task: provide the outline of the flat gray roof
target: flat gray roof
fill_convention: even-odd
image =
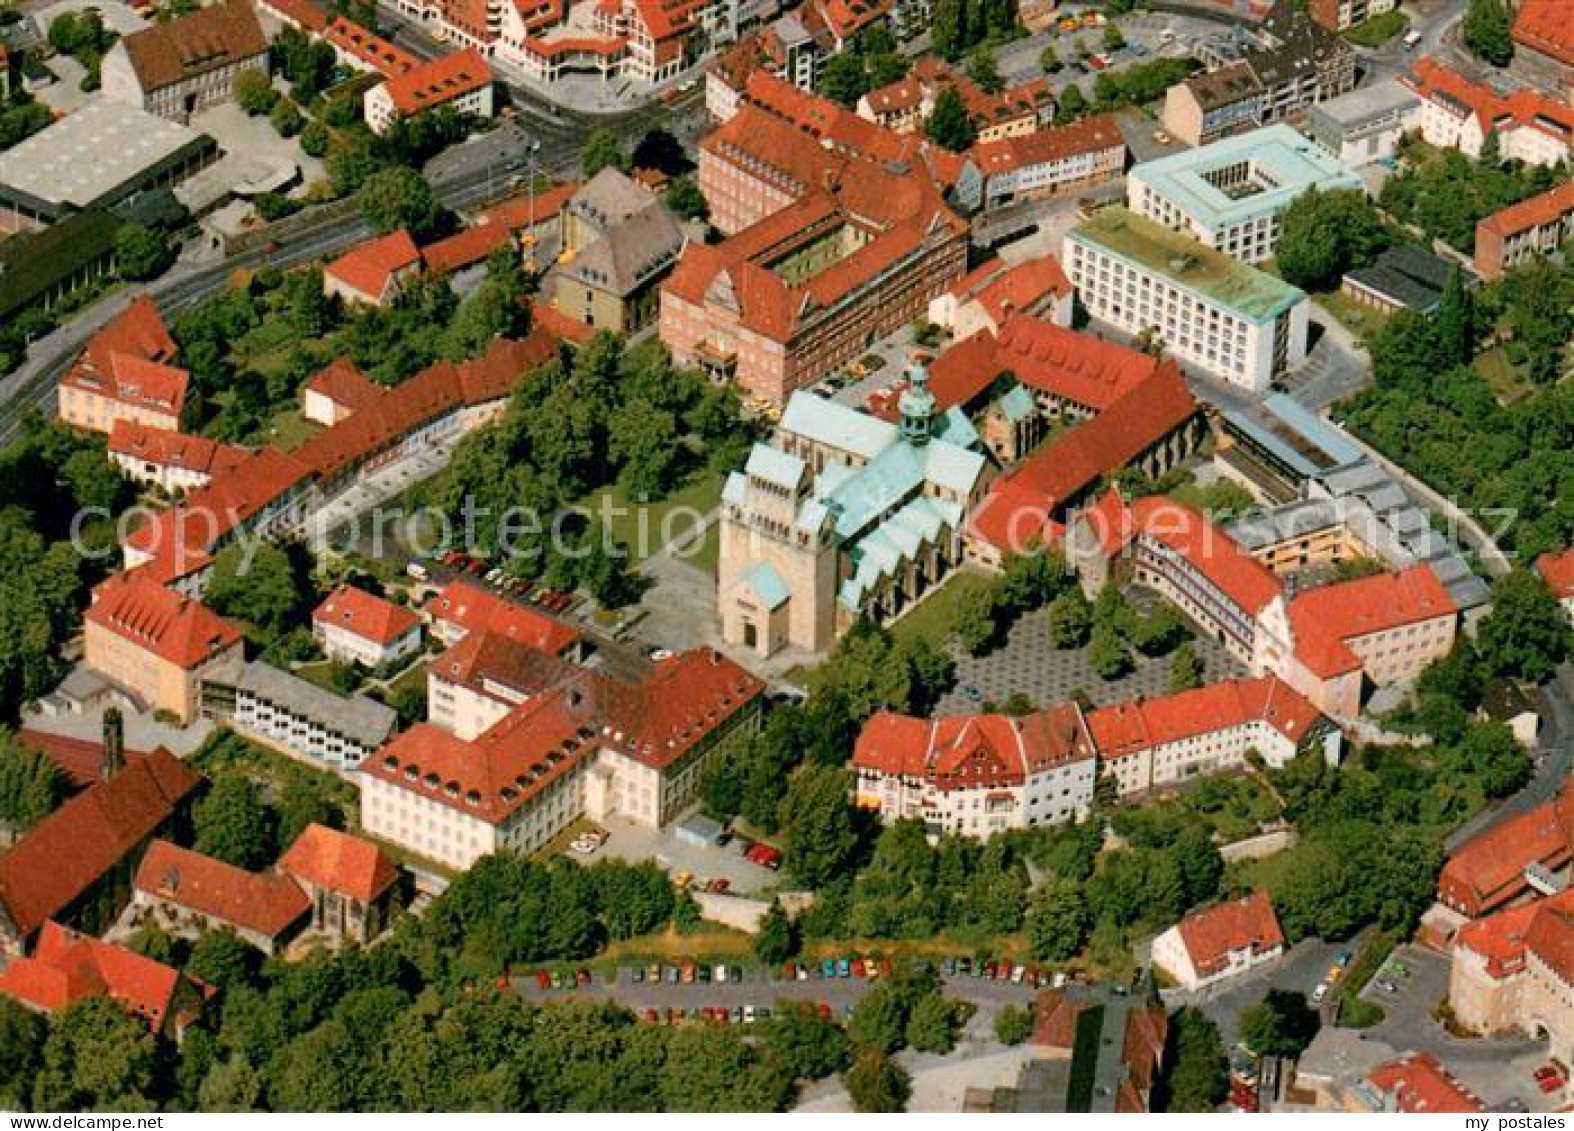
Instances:
[[[214,144],[206,135],[125,104],[100,96],[0,155],[0,185],[47,204],[86,209],[166,160],[177,157],[184,150]]]
[[[237,691],[243,690],[364,746],[377,747],[391,736],[397,725],[398,715],[392,708],[362,695],[341,696],[308,681],[260,661],[252,661],[242,666],[235,680]]]
[[[1311,114],[1323,116],[1345,127],[1357,126],[1370,119],[1410,105],[1419,105],[1419,98],[1395,79],[1389,79],[1369,86],[1360,88],[1314,106]]]

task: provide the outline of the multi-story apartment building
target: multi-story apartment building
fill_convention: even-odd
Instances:
[[[428,722],[467,741],[477,738],[521,703],[562,683],[574,670],[566,661],[494,629],[484,628],[466,634],[427,667]]]
[[[906,78],[865,93],[856,105],[859,116],[881,127],[900,133],[915,133],[932,114],[935,101],[942,91],[953,90],[961,99],[980,143],[1027,135],[1051,123],[1055,107],[1053,94],[1042,77],[991,94],[943,61],[926,56],[916,61]]]
[[[1276,675],[1323,713],[1340,719],[1357,716],[1365,687],[1409,684],[1454,645],[1460,610],[1429,564],[1420,564],[1401,570],[1289,593],[1283,582],[1195,509],[1160,496],[1138,499],[1128,505],[1113,489],[1074,521],[1066,533],[1066,555],[1091,593],[1115,578],[1128,576],[1157,591],[1259,675]]]
[[[1188,232],[1202,243],[1246,264],[1256,263],[1272,257],[1277,246],[1281,215],[1300,194],[1314,188],[1324,192],[1342,190],[1365,192],[1360,179],[1293,129],[1281,124],[1258,129],[1195,149],[1135,165],[1127,176],[1127,202],[1131,211],[1170,228]]]
[[[933,836],[949,833],[986,837],[1005,830],[1080,820],[1092,806],[1096,782],[1108,778],[1122,797],[1181,786],[1202,775],[1243,770],[1252,751],[1278,768],[1303,751],[1315,751],[1330,764],[1338,764],[1342,736],[1304,697],[1273,676],[1225,682],[1160,698],[1137,700],[1085,712],[1073,702],[1019,717],[987,713],[921,719],[880,711],[863,726],[852,757],[857,805],[878,813],[882,820],[919,819]]]
[[[145,425],[132,419],[115,420],[108,439],[107,452],[110,461],[130,479],[156,487],[172,496],[204,486],[215,476],[227,473],[249,454],[246,449],[216,442],[207,438]]]
[[[706,109],[712,120],[718,124],[729,120],[742,102],[751,76],[761,70],[766,70],[801,90],[812,91],[818,71],[820,52],[818,44],[797,13],[788,13],[778,18],[767,27],[749,34],[718,58],[706,72]]]
[[[911,818],[921,820],[932,835],[952,833],[984,838],[1006,830],[1081,819],[1092,807],[1097,765],[1085,721],[1076,704],[1018,717],[988,714],[921,719],[888,712],[877,713],[863,726],[851,761],[857,778],[855,803],[889,821]]]
[[[715,245],[689,244],[661,291],[660,337],[679,362],[703,366],[717,377],[736,381],[745,391],[778,404],[859,355],[871,341],[924,314],[929,301],[962,277],[966,264],[967,225],[946,206],[939,188],[917,162],[879,164],[859,158],[837,158],[770,114],[747,107],[712,135],[701,150],[700,178],[719,228],[746,219],[751,225]],[[776,172],[808,149],[802,171]],[[750,155],[763,146],[768,156],[757,162]]]
[[[982,180],[979,200],[963,202],[980,205],[987,211],[1025,201],[1074,193],[1119,179],[1124,169],[1127,151],[1124,138],[1113,115],[1096,115],[1071,124],[976,144],[967,154]]]
[[[124,421],[169,432],[181,432],[195,404],[189,393],[189,373],[171,364],[178,349],[153,301],[145,293],[134,298],[123,311],[93,335],[58,385],[58,414],[67,425],[110,434],[118,422]]]
[[[227,677],[241,663],[243,647],[242,633],[200,603],[165,587],[140,571],[114,574],[93,591],[92,603],[84,615],[84,658],[87,666],[149,709],[167,713],[183,725],[198,718],[204,682]]]
[[[596,0],[594,14],[597,33],[608,38],[623,38],[629,45],[624,73],[633,80],[654,85],[674,77],[710,47],[737,41],[739,13],[737,0]]]
[[[524,701],[472,741],[426,723],[410,728],[362,765],[361,822],[369,833],[449,867],[464,869],[489,852],[534,852],[579,816],[604,819],[614,813],[655,828],[672,821],[694,798],[703,769],[716,754],[748,739],[757,729],[764,683],[713,650],[697,649],[660,662],[645,680],[630,685],[582,668],[563,684]]]
[[[1474,262],[1478,274],[1487,279],[1497,278],[1507,270],[1539,255],[1551,255],[1574,237],[1574,180],[1499,211],[1478,222],[1475,235]]]
[[[1065,238],[1062,260],[1084,305],[1094,316],[1127,333],[1155,332],[1169,353],[1251,393],[1265,393],[1274,379],[1307,354],[1308,297],[1299,289],[1121,207],[1109,207],[1070,231]]]
[[[1162,118],[1165,130],[1182,142],[1194,146],[1206,145],[1260,125],[1262,88],[1249,65],[1242,59],[1170,87],[1166,94]]]
[[[1394,79],[1388,79],[1313,106],[1309,117],[1308,132],[1315,141],[1346,166],[1355,168],[1392,158],[1404,133],[1413,128],[1420,111],[1420,100],[1406,87]]]
[[[127,35],[116,43],[103,58],[101,68],[103,96],[144,110],[184,124],[193,114],[233,100],[235,80],[245,70],[269,71],[268,43],[249,0],[224,1]]]
[[[1267,892],[1258,888],[1246,897],[1211,906],[1187,916],[1152,940],[1152,961],[1186,991],[1193,991],[1239,976],[1282,957],[1286,942]]]
[[[258,660],[240,665],[231,678],[219,677],[204,699],[208,711],[227,715],[236,727],[311,763],[343,771],[352,771],[393,736],[399,722],[395,710],[362,694],[343,696]]]
[[[384,82],[369,89],[363,97],[363,111],[366,122],[375,133],[386,134],[395,121],[444,106],[452,107],[458,114],[479,118],[491,118],[494,112],[493,75],[480,50],[469,48],[421,63],[388,76]]]
[[[1565,1063],[1574,1055],[1574,997],[1569,987],[1574,984],[1574,891],[1561,891],[1528,904],[1509,908],[1461,927],[1452,944],[1448,1003],[1455,1023],[1465,1030],[1483,1036],[1525,1032],[1548,1042],[1546,1054]]]
[[[1331,32],[1342,32],[1369,19],[1388,13],[1397,7],[1399,0],[1309,0],[1307,10],[1313,20]]]
[[[1443,148],[1455,148],[1472,159],[1478,159],[1488,134],[1496,137],[1501,158],[1544,166],[1558,166],[1574,155],[1574,106],[1524,88],[1504,97],[1488,86],[1473,82],[1430,58],[1423,58],[1398,79],[1422,102],[1417,124],[1425,142]]]
[[[313,634],[329,659],[373,669],[397,662],[415,653],[421,647],[422,633],[419,617],[409,609],[355,587],[345,584],[340,586],[312,612]]]

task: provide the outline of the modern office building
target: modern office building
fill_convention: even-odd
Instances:
[[[1414,128],[1421,104],[1414,93],[1395,79],[1388,79],[1318,104],[1311,109],[1308,122],[1310,136],[1339,161],[1353,168],[1392,158],[1405,131]]]
[[[1155,332],[1168,353],[1229,383],[1256,393],[1266,392],[1274,378],[1306,356],[1309,300],[1303,291],[1118,205],[1105,209],[1067,234],[1061,259],[1084,305],[1092,315],[1127,333]]]
[[[1127,200],[1131,211],[1173,229],[1189,232],[1202,243],[1246,264],[1272,258],[1277,244],[1281,215],[1297,197],[1311,189],[1365,191],[1361,181],[1338,161],[1286,125],[1277,124],[1134,166],[1127,178]]]

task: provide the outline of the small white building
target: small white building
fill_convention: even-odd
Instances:
[[[313,634],[329,659],[375,669],[417,653],[422,643],[422,629],[419,617],[409,609],[348,585],[341,585],[313,611]]]
[[[462,115],[491,119],[494,113],[493,78],[490,68],[479,51],[473,48],[449,54],[389,76],[386,81],[367,91],[363,98],[363,113],[368,126],[378,134],[386,134],[395,121],[443,106],[449,106]]]
[[[1169,975],[1181,988],[1191,991],[1233,978],[1280,958],[1285,950],[1285,940],[1267,892],[1259,889],[1243,899],[1219,904],[1188,916],[1153,939],[1152,964]]]

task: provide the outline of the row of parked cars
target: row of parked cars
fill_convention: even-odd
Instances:
[[[508,574],[500,567],[492,566],[484,559],[452,549],[442,553],[438,559],[444,566],[479,579],[500,592],[506,593],[553,613],[561,613],[574,603],[572,594],[556,591]]]

